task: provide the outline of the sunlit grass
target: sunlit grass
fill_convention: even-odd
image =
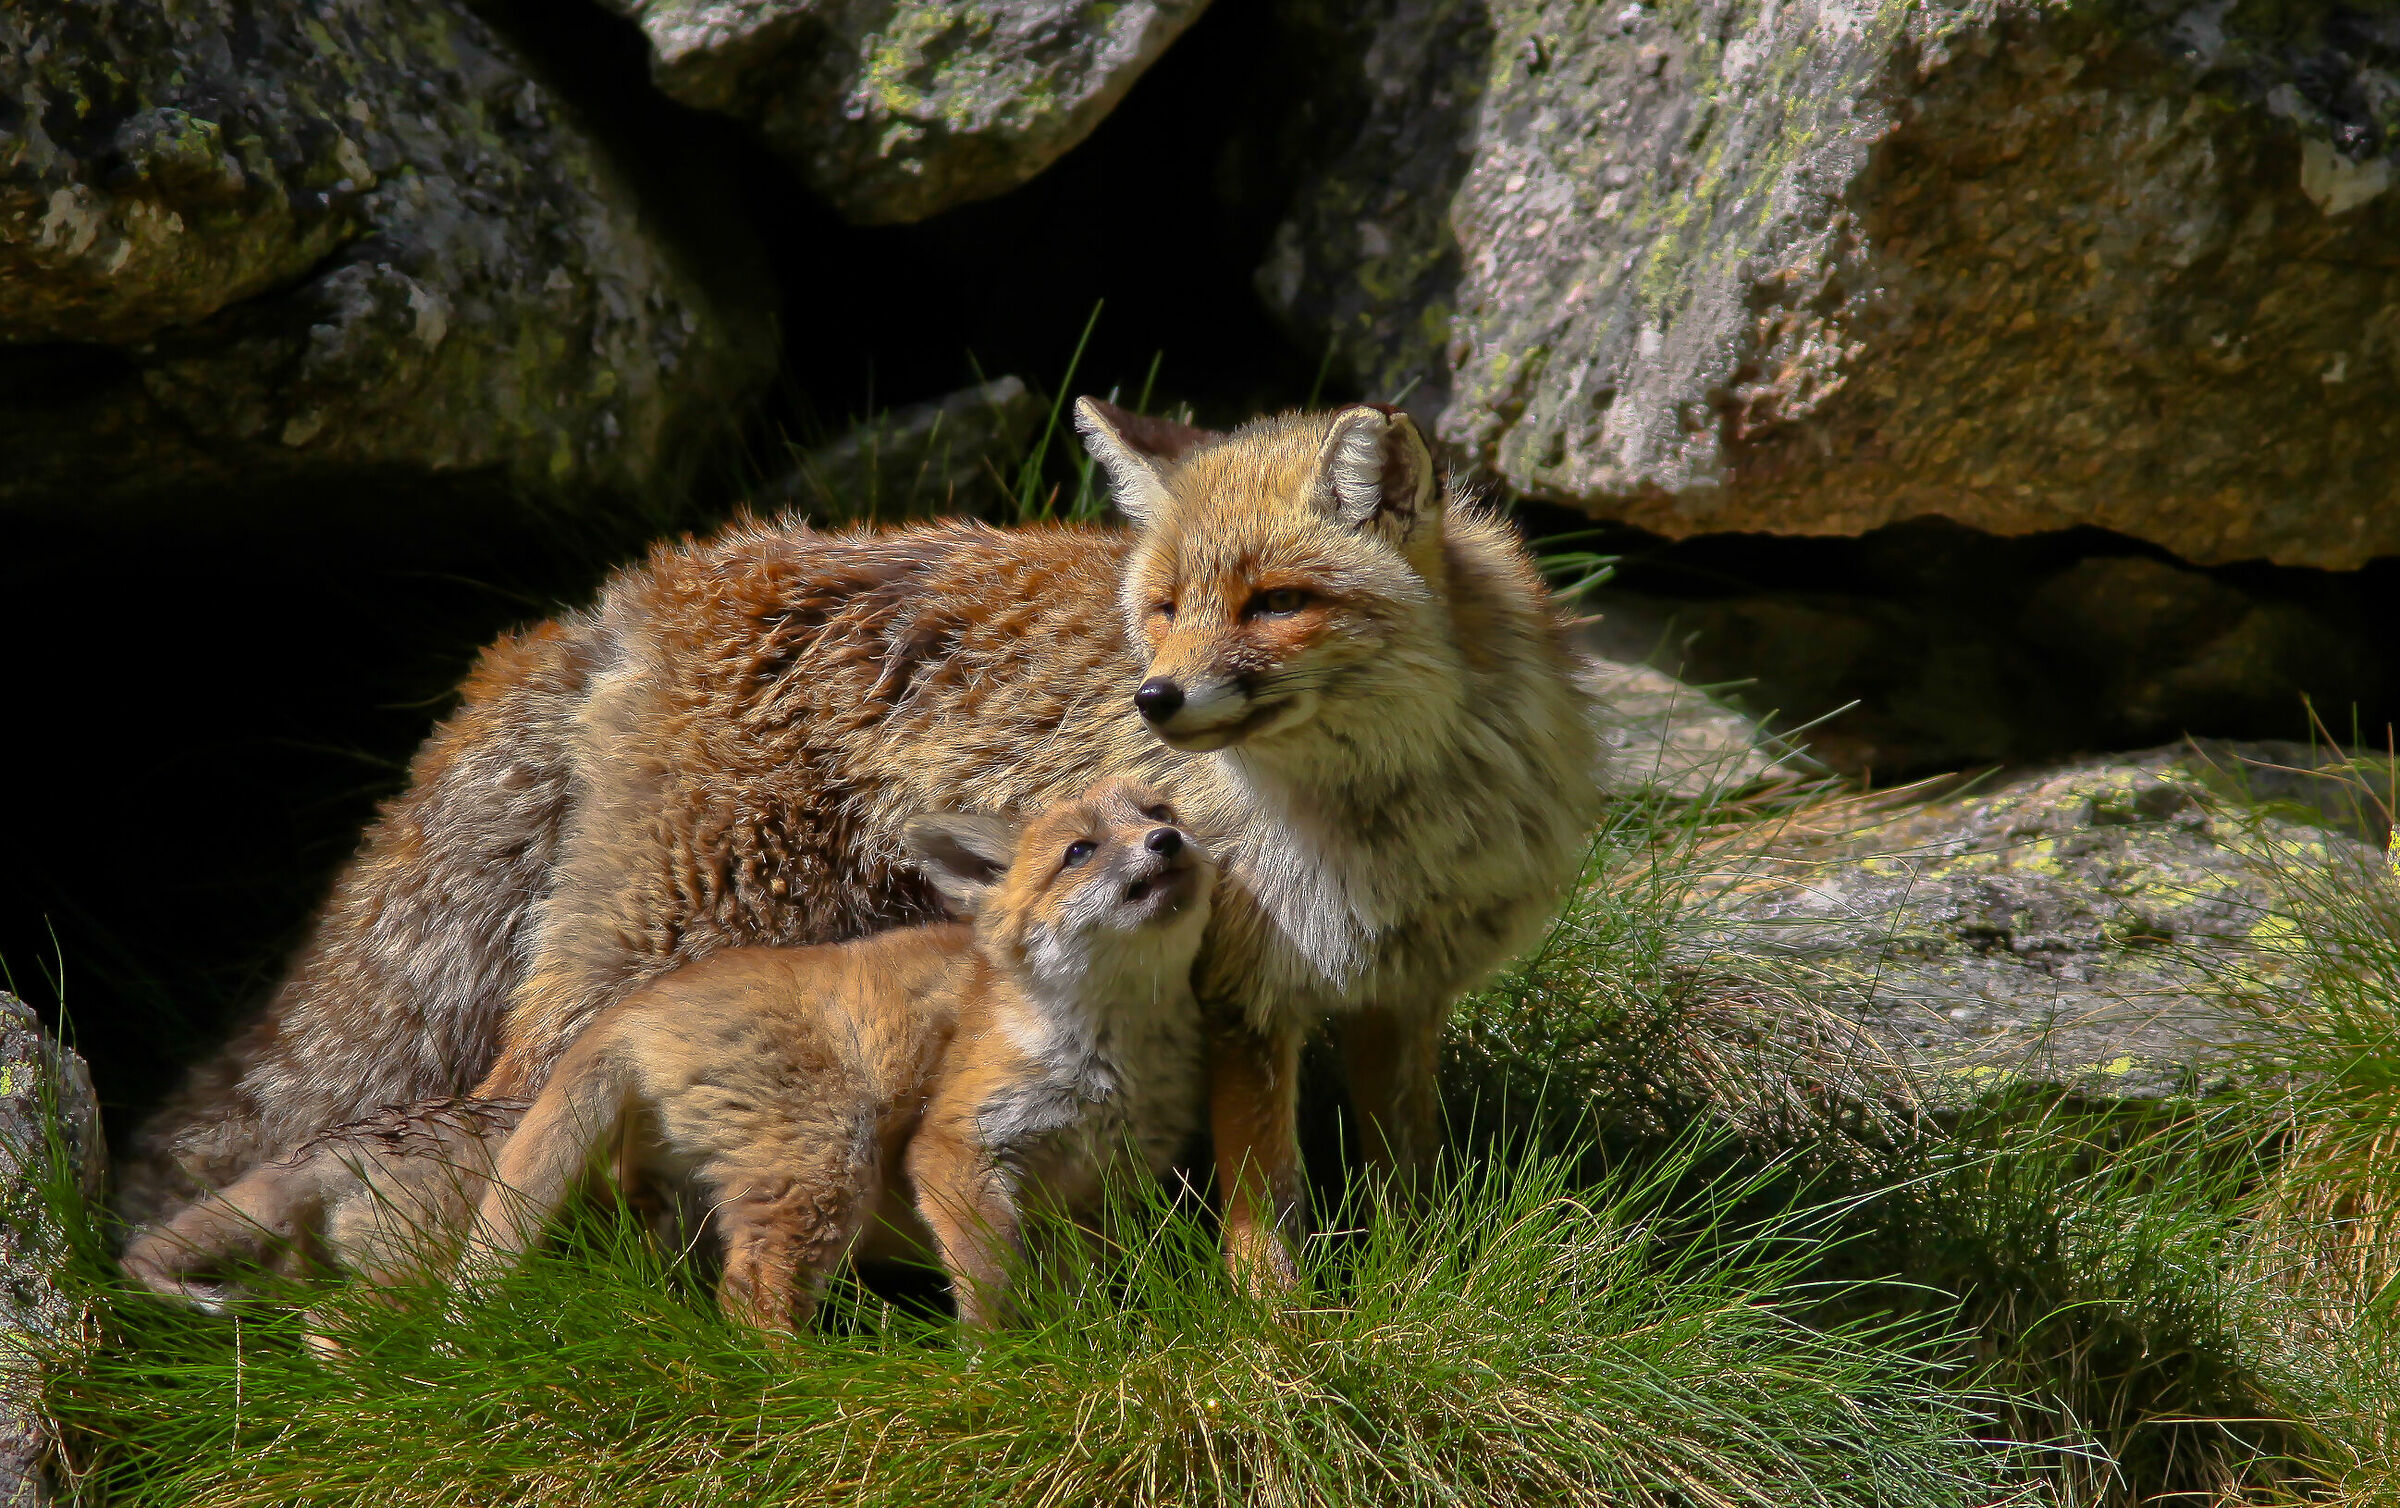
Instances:
[[[585,1219],[485,1304],[454,1314],[431,1292],[356,1316],[352,1356],[329,1366],[302,1349],[290,1309],[264,1305],[237,1322],[190,1315],[101,1287],[93,1296],[108,1340],[55,1376],[48,1396],[95,1493],[135,1503],[1459,1503],[1978,1503],[2003,1495],[2010,1454],[1987,1443],[1984,1415],[1934,1358],[1934,1330],[1860,1315],[1834,1321],[1810,1269],[1809,1214],[1738,1225],[1751,1183],[1697,1174],[1703,1148],[1687,1142],[1645,1165],[1584,1183],[1554,1158],[1492,1163],[1421,1210],[1347,1225],[1307,1243],[1308,1298],[1262,1306],[1226,1282],[1206,1225],[1156,1198],[1115,1222],[1130,1239],[1052,1252],[1025,1287],[1026,1323],[982,1342],[847,1291],[817,1334],[777,1346],[719,1320],[701,1293],[619,1220]]]

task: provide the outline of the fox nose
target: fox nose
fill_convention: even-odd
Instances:
[[[1151,678],[1139,687],[1134,698],[1137,707],[1143,717],[1153,723],[1162,723],[1172,718],[1184,706],[1185,698],[1182,688],[1173,680],[1163,676]]]
[[[1145,848],[1165,860],[1172,860],[1180,853],[1184,845],[1183,835],[1175,828],[1162,826],[1152,830],[1146,835]]]

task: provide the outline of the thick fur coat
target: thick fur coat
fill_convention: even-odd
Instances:
[[[709,540],[668,545],[612,580],[596,606],[495,646],[345,874],[267,1014],[152,1124],[131,1171],[128,1203],[144,1214],[376,1105],[458,1092],[533,1094],[582,1025],[645,978],[727,946],[836,940],[933,914],[934,898],[903,860],[901,826],[926,809],[1024,815],[1112,774],[1156,785],[1225,867],[1195,979],[1211,1020],[1211,1114],[1235,1260],[1283,1265],[1271,1232],[1298,1196],[1292,1108],[1301,1036],[1333,1017],[1373,1152],[1409,1168],[1433,1150],[1435,1044],[1449,1005],[1534,936],[1576,870],[1595,803],[1592,736],[1558,608],[1508,525],[1443,492],[1412,424],[1372,407],[1262,420],[1220,436],[1135,420],[1086,399],[1079,421],[1133,527],[995,529],[967,522],[826,535],[796,523],[742,523]]]
[[[1126,781],[1048,809],[1019,834],[990,817],[920,817],[907,831],[937,885],[975,924],[902,928],[835,946],[727,949],[638,988],[582,1030],[502,1153],[460,1268],[467,1281],[488,1281],[526,1249],[607,1147],[638,1181],[690,1188],[709,1211],[725,1255],[719,1293],[726,1310],[762,1328],[788,1328],[804,1318],[835,1264],[863,1240],[874,1255],[934,1254],[950,1277],[963,1321],[982,1326],[998,1318],[1025,1211],[1037,1202],[1077,1216],[1094,1211],[1112,1164],[1162,1173],[1200,1126],[1202,1049],[1190,968],[1205,925],[1215,870],[1154,795]]]

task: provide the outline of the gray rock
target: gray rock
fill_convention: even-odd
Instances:
[[[1106,5],[1079,0],[1016,0],[1003,4],[929,0],[605,0],[640,26],[651,43],[655,81],[685,104],[751,119],[816,190],[854,222],[876,224],[912,221],[1014,188],[1081,141],[1205,6],[1207,0],[1130,0]]]
[[[1576,678],[1590,700],[1602,744],[1600,787],[1610,795],[1659,795],[1688,800],[1731,795],[1775,779],[1806,774],[1813,762],[1769,738],[1753,721],[1660,670],[1596,656],[1585,656]]]
[[[359,0],[269,7],[218,0],[63,0],[0,6],[0,343],[0,507],[78,508],[135,497],[176,505],[198,489],[478,472],[535,495],[655,491],[767,381],[777,359],[771,294],[744,272],[753,254],[742,234],[712,226],[706,261],[671,244],[619,168],[484,22],[456,0]]]
[[[2314,0],[2274,8],[2132,0],[2066,7],[2016,0],[1813,0],[1763,7],[1536,0],[1283,0],[1286,14],[1322,57],[1327,100],[1308,119],[1318,156],[1258,278],[1266,299],[1372,397],[1400,396],[1446,440],[1518,489],[1673,536],[1741,530],[1846,534],[1929,513],[2005,534],[2098,524],[2208,563],[2254,558],[2343,569],[2400,549],[2400,470],[2389,465],[2390,414],[2400,399],[2400,192],[2393,192],[2400,103],[2400,24],[2389,7]]]
[[[47,1431],[35,1404],[26,1345],[46,1346],[69,1339],[83,1319],[78,1307],[59,1288],[52,1275],[63,1251],[63,1236],[41,1193],[50,1176],[54,1132],[86,1199],[96,1202],[106,1161],[92,1081],[81,1059],[49,1038],[30,1009],[13,996],[0,991],[0,1508],[44,1508],[54,1500]]]
[[[2140,1098],[2196,1089],[2242,1066],[2258,1021],[2235,1001],[2236,989],[2273,996],[2299,987],[2270,941],[2279,934],[2273,862],[2338,866],[2385,884],[2380,832],[2367,842],[2355,785],[2313,772],[2336,762],[2297,743],[2189,744],[2083,761],[2017,776],[1983,792],[1860,815],[1858,821],[1795,836],[1722,882],[1705,899],[1706,922],[1686,945],[1696,967],[1720,974],[1761,958],[1853,1017],[1931,1104],[1960,1103],[2008,1086],[2066,1087],[2099,1098]]]
[[[892,411],[860,424],[833,441],[798,455],[789,474],[755,494],[756,507],[798,508],[820,522],[887,521],[931,514],[983,511],[1003,501],[1016,480],[1011,472],[1031,447],[1049,406],[1012,375],[934,401]]]

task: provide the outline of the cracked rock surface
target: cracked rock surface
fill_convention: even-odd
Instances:
[[[126,498],[177,498],[196,489],[474,471],[540,496],[652,489],[769,379],[776,359],[771,296],[745,278],[740,245],[720,245],[705,266],[673,243],[607,153],[489,26],[456,0],[325,0],[276,6],[248,0],[21,0],[0,5],[0,344],[0,507],[79,508]]]
[[[2002,534],[2099,524],[2207,564],[2252,558],[2345,570],[2400,546],[2400,470],[2387,462],[2400,381],[2400,11],[2335,1],[2109,0],[2086,6],[1990,3],[1500,0],[1284,0],[1286,19],[1323,56],[1324,97],[1297,148],[1317,154],[1257,281],[1269,303],[1375,396],[1403,399],[1452,443],[1517,489],[1674,536],[1742,530],[1849,535],[1929,512]]]
[[[1204,0],[606,0],[641,28],[651,44],[655,81],[684,104],[750,119],[815,189],[852,220],[870,225],[911,221],[1016,187],[1082,140],[1207,4]]]
[[[1723,883],[1708,901],[1711,923],[1696,951],[1772,957],[1819,979],[1936,1104],[2019,1082],[2070,1087],[2104,1098],[2149,1097],[2190,1089],[2238,1065],[2256,1020],[2233,1000],[2237,989],[2271,1000],[2298,989],[2280,962],[2275,864],[2344,865],[2376,873],[2384,863],[2337,781],[2300,773],[2326,761],[2301,744],[2262,742],[2189,744],[2067,763],[1840,831],[1801,836]]]

